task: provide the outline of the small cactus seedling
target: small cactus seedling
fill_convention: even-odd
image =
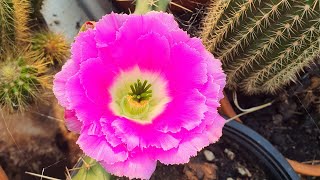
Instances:
[[[61,65],[68,59],[70,55],[69,48],[70,50],[70,45],[62,35],[53,33],[54,32],[48,32],[45,31],[41,32],[35,33],[32,39],[32,49],[41,59],[45,59],[48,62],[52,64],[52,65],[56,63],[60,65]]]
[[[7,59],[1,62],[0,63],[0,107],[11,110],[17,109],[20,110],[24,109],[28,103],[32,102],[36,99],[39,99],[41,91],[46,88],[49,88],[50,77],[43,74],[47,71],[46,64],[40,61],[35,61],[32,54],[25,54],[11,57],[6,55]]]
[[[204,19],[201,37],[208,50],[223,62],[223,67],[227,74],[227,86],[234,90],[239,89],[249,94],[266,93],[275,93],[289,83],[296,80],[299,73],[303,68],[307,67],[320,52],[320,0],[221,0],[217,0],[212,2],[206,18]]]

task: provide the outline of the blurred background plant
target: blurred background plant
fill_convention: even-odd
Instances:
[[[0,50],[1,54],[0,59],[0,108],[12,111],[15,110],[24,110],[28,105],[37,100],[42,100],[44,92],[50,88],[51,84],[51,77],[55,70],[54,66],[60,68],[69,56],[69,44],[63,36],[49,32],[43,24],[39,25],[37,19],[33,18],[35,14],[39,14],[39,9],[41,6],[42,0],[0,0]]]
[[[203,21],[203,26],[201,34],[202,39],[208,50],[209,50],[222,61],[223,67],[227,74],[227,85],[230,90],[240,90],[248,94],[275,93],[282,89],[292,81],[296,81],[299,74],[306,67],[308,67],[319,54],[320,48],[320,2],[317,0],[299,1],[295,0],[278,0],[274,1],[250,0],[216,0],[211,3],[206,16]]]

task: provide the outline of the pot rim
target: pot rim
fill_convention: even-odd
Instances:
[[[275,179],[284,180],[296,180],[300,179],[296,173],[282,154],[267,140],[255,131],[248,127],[236,121],[230,121],[224,126],[223,131],[223,135],[235,141],[239,145],[244,147],[248,152],[253,154],[256,157],[262,161],[262,162],[270,172]]]

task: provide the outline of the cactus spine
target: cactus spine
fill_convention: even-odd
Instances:
[[[45,75],[46,71],[47,71],[46,64],[38,60],[36,56],[32,53],[28,52],[23,52],[22,54],[12,55],[7,55],[5,60],[0,63],[0,107],[4,107],[12,111],[13,109],[23,110],[28,103],[32,102],[40,97],[39,95],[44,88],[49,88],[49,84],[50,76]]]
[[[320,52],[320,0],[314,0],[302,1],[298,0],[217,0],[212,2],[208,10],[208,14],[203,23],[203,28],[201,33],[201,37],[208,50],[209,50],[222,61],[223,67],[227,74],[227,83],[229,88],[234,89],[240,89],[248,94],[265,93],[275,93],[285,85],[296,80],[299,73],[303,68],[309,65],[312,61]]]
[[[31,43],[32,41],[32,50],[36,52],[41,59],[45,59],[46,61],[47,62],[53,65],[55,64],[60,65],[61,65],[69,58],[70,52],[69,54],[70,45],[62,35],[56,34],[52,32],[43,31],[34,34]]]
[[[0,90],[0,109],[13,110],[24,110],[28,104],[36,100],[40,99],[43,90],[50,88],[50,75],[46,75],[48,70],[47,65],[41,57],[35,52],[30,49],[31,32],[28,26],[30,10],[30,1],[26,0],[0,0],[0,31],[1,35],[0,44]]]
[[[3,53],[4,51],[4,47],[5,45],[10,46],[12,46],[14,37],[14,30],[13,5],[11,1],[7,0],[0,0],[0,53]]]

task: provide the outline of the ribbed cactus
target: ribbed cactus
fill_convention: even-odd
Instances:
[[[15,32],[14,23],[13,5],[12,2],[9,0],[0,0],[0,53],[3,53],[4,49],[4,46],[12,46],[12,45],[14,41],[14,30]]]
[[[305,67],[309,65],[320,52],[320,0],[215,0],[212,3],[204,20],[201,35],[202,40],[208,49],[218,58],[222,61],[223,67],[227,74],[227,84],[230,89],[239,89],[249,94],[266,93],[275,93],[285,85],[296,80],[299,73]]]
[[[10,110],[17,109],[21,110],[25,108],[27,104],[39,98],[41,93],[44,88],[49,88],[50,76],[45,75],[47,69],[46,64],[38,60],[36,56],[31,53],[25,52],[22,54],[12,56],[7,54],[5,61],[0,62],[0,108],[5,108]]]
[[[18,45],[24,42],[28,41],[28,36],[29,38],[30,34],[28,26],[27,26],[29,21],[28,17],[30,12],[30,2],[27,0],[0,0],[0,37],[1,35],[0,42],[0,48],[1,52],[12,49],[14,45]]]
[[[62,65],[69,57],[70,53],[69,52],[70,46],[66,39],[62,35],[51,32],[43,31],[44,32],[39,32],[34,34],[31,43],[32,41],[32,50],[36,52],[41,59],[45,59],[45,60],[53,65],[54,64]]]
[[[30,0],[12,0],[13,4],[14,16],[15,36],[15,39],[16,45],[20,45],[20,44],[29,40],[30,34],[30,30],[28,26],[29,20],[29,16],[31,12],[31,7]]]
[[[105,169],[97,162],[93,159],[86,156],[82,160],[77,163],[77,165],[81,165],[81,167],[75,167],[80,170],[72,177],[71,176],[72,180],[91,180],[95,179],[104,180],[113,180],[117,179],[105,171]],[[70,177],[69,178],[70,180]]]

